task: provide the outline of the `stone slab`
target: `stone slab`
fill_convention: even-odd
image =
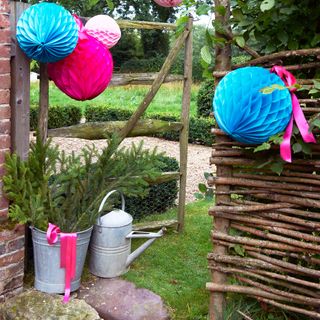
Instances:
[[[7,320],[86,320],[101,320],[97,312],[83,300],[76,299],[72,299],[67,303],[62,303],[62,295],[53,295],[44,293],[34,290],[28,290],[6,301],[0,308],[0,319]]]
[[[170,318],[162,300],[158,295],[146,289],[138,288],[132,283],[118,278],[108,279],[97,278],[95,282],[90,283],[87,287],[81,287],[78,297],[85,300],[90,305],[97,310],[101,318],[108,320],[168,320]]]

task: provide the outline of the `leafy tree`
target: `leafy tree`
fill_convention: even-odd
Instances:
[[[256,48],[260,53],[270,53],[282,50],[291,50],[314,47],[320,44],[320,8],[318,0],[275,0],[261,1],[251,0],[247,1],[237,0],[232,0],[231,3],[233,30],[237,33],[246,41]]]

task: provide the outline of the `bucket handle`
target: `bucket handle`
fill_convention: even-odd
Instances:
[[[101,220],[101,211],[102,211],[107,199],[114,193],[117,192],[120,194],[121,198],[121,210],[124,211],[125,211],[125,201],[124,196],[122,192],[118,190],[113,190],[109,192],[108,192],[104,198],[103,199],[99,207],[98,212],[99,213],[98,217],[98,221],[100,226],[102,225]]]

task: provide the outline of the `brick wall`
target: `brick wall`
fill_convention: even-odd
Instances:
[[[2,194],[2,184],[1,177],[3,174],[3,165],[5,153],[10,151],[11,142],[10,137],[10,86],[11,82],[10,71],[10,24],[9,20],[10,8],[9,0],[0,0],[0,303],[6,298],[11,296],[17,292],[21,291],[23,283],[24,267],[24,226],[19,227],[11,225],[7,222],[8,202]]]

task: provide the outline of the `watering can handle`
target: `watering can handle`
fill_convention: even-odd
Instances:
[[[122,202],[121,206],[121,210],[124,211],[125,211],[125,201],[123,193],[118,190],[113,190],[109,192],[108,192],[104,198],[103,199],[99,207],[98,211],[99,215],[98,217],[99,225],[101,225],[101,214],[100,216],[101,211],[102,211],[107,199],[114,193],[117,192],[120,194],[121,198],[121,202]]]

